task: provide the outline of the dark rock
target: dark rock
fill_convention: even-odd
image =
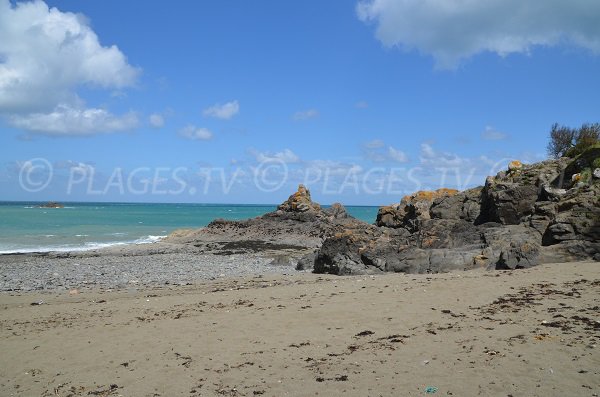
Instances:
[[[431,218],[442,219],[462,219],[472,223],[479,217],[480,211],[480,204],[482,189],[482,187],[476,187],[453,195],[444,197],[434,200],[430,209]]]
[[[314,263],[317,256],[317,255],[316,251],[307,254],[300,258],[297,263],[295,269],[299,271],[306,270],[313,270],[314,268]]]
[[[482,231],[485,243],[489,249],[486,252],[488,257],[491,259],[490,264],[497,269],[504,269],[527,268],[538,264],[541,246],[539,234],[534,229],[521,225],[508,225],[510,226],[490,227]]]
[[[330,206],[332,207],[327,208],[323,211],[326,215],[334,218],[335,219],[342,219],[350,217],[345,208],[342,204],[338,203],[335,203]]]
[[[380,207],[376,221],[376,225],[394,228],[405,228],[412,231],[416,230],[420,221],[424,220],[431,219],[430,209],[435,200],[455,195],[459,191],[452,189],[440,189],[433,191],[420,191],[402,198],[401,202],[390,206]]]
[[[435,219],[431,219],[422,222],[417,234],[418,238],[418,244],[419,248],[427,249],[446,248],[458,248],[468,246],[479,246],[482,242],[482,238],[481,234],[475,225],[465,220]]]
[[[51,201],[40,205],[39,206],[38,208],[64,208],[64,205],[60,203]]]
[[[600,183],[591,184],[578,188],[570,189],[557,204],[555,217],[550,223],[543,237],[543,245],[551,245],[570,240],[585,240],[595,242],[600,241]]]
[[[516,183],[500,182],[492,180],[488,180],[483,190],[482,196],[481,213],[477,223],[494,222],[498,222],[507,225],[514,225],[518,224],[527,216],[532,214],[534,210],[534,204],[537,200],[538,196],[538,188],[534,185],[529,184],[525,185]]]

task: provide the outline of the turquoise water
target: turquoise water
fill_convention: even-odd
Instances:
[[[205,204],[154,204],[132,203],[65,203],[65,209],[37,208],[40,203],[13,202],[0,202],[0,253],[84,250],[121,244],[153,242],[177,229],[202,227],[218,217],[233,220],[246,219],[262,215],[275,209],[275,205],[227,205]],[[352,216],[370,223],[374,222],[378,207],[356,207],[350,206],[346,208]]]

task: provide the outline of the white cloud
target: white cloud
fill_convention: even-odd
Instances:
[[[222,119],[230,119],[234,116],[239,112],[239,104],[237,100],[233,100],[235,101],[228,102],[222,105],[216,104],[203,110],[203,115],[206,117],[212,117]]]
[[[406,153],[391,146],[389,146],[388,149],[388,154],[389,158],[397,162],[401,163],[405,163],[409,161],[407,156]]]
[[[103,109],[91,108],[87,109],[73,108],[62,105],[48,113],[32,113],[23,115],[15,114],[8,117],[9,122],[14,126],[34,133],[38,133],[50,136],[83,136],[101,133],[124,131],[130,130],[138,126],[138,119],[135,113],[131,112],[125,114],[121,116],[116,116]]]
[[[367,142],[362,145],[362,151],[365,158],[376,163],[391,162],[405,163],[409,161],[408,157],[405,152],[402,151],[391,146],[386,146],[384,140],[376,139],[371,141]]]
[[[318,110],[314,109],[310,109],[303,111],[299,111],[297,112],[292,116],[293,120],[298,121],[302,121],[311,119],[315,118],[319,116],[319,114]]]
[[[378,149],[384,147],[385,145],[384,141],[380,139],[375,139],[364,144],[364,147],[367,149]]]
[[[156,128],[160,128],[164,126],[165,122],[164,118],[161,114],[154,113],[149,116],[149,122],[152,127]]]
[[[481,135],[483,139],[488,140],[492,140],[496,141],[500,140],[504,140],[508,138],[508,134],[498,131],[497,130],[490,126],[486,126],[484,131],[483,131]]]
[[[76,173],[89,176],[94,174],[95,168],[93,165],[83,162],[74,161],[70,160],[64,161],[59,161],[54,164],[54,169],[67,169],[74,173]]]
[[[368,102],[364,101],[360,101],[355,104],[355,106],[356,108],[361,109],[365,109],[369,107],[369,106]]]
[[[260,162],[277,161],[282,161],[286,163],[299,163],[301,158],[290,149],[284,149],[283,151],[274,153],[265,152],[261,152],[251,149],[249,151],[251,155],[255,157],[256,161]]]
[[[86,109],[83,100],[77,95],[77,89],[83,86],[94,88],[118,90],[135,85],[139,70],[129,65],[125,56],[116,46],[102,46],[97,36],[83,16],[48,7],[43,1],[23,2],[13,5],[7,0],[0,0],[0,109],[0,113],[11,123],[20,128],[28,129],[33,132],[45,132],[53,135],[84,134],[103,131],[107,128],[115,131],[135,126],[131,114],[116,116],[99,109]],[[43,125],[43,121],[51,121],[47,130]],[[100,124],[91,125],[95,121]],[[69,125],[70,120],[75,124]]]
[[[199,128],[192,125],[189,125],[180,130],[179,135],[187,139],[194,140],[204,140],[204,141],[212,139],[213,135],[211,131],[206,128]]]
[[[417,1],[413,0],[368,0],[358,2],[357,13],[360,20],[376,23],[376,36],[385,46],[398,46],[405,50],[416,50],[434,56],[440,68],[455,68],[461,60],[482,52],[493,52],[503,56],[513,53],[527,53],[535,46],[552,46],[565,43],[588,49],[597,55],[600,51],[600,1],[592,0],[444,0]]]
[[[436,157],[436,153],[431,145],[427,143],[422,143],[421,146],[421,157],[427,159],[432,159]]]

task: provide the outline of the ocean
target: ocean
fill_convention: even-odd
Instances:
[[[276,209],[276,205],[230,205],[208,204],[162,204],[134,203],[63,203],[66,208],[39,208],[40,202],[0,202],[0,254],[13,253],[60,251],[79,251],[125,244],[139,244],[155,242],[177,229],[186,228],[199,228],[218,218],[238,220],[256,217]],[[347,211],[358,219],[371,223],[375,221],[378,207],[348,206]]]

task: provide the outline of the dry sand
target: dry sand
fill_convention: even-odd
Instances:
[[[306,274],[230,279],[183,287],[110,291],[90,290],[71,295],[65,292],[0,294],[0,396],[338,396],[420,396],[428,394],[446,396],[597,396],[600,392],[600,263],[573,263],[539,266],[532,269],[502,272],[477,271],[436,275],[411,275],[391,274],[373,277],[335,277]]]

